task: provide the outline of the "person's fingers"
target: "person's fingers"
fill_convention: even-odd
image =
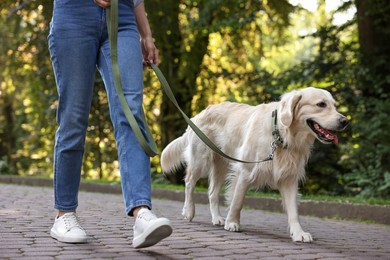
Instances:
[[[105,8],[110,6],[111,4],[111,0],[94,0],[95,4],[96,4],[101,7]]]
[[[143,61],[144,66],[149,66],[148,63],[152,63],[158,65],[159,65],[160,62],[159,57],[159,52],[154,43],[152,39],[143,39],[141,42],[142,47]]]
[[[153,42],[149,42],[147,46],[147,57],[148,61],[149,61],[157,65],[159,64],[159,54],[158,50],[154,44]]]
[[[155,48],[154,51],[153,59],[153,63],[157,65],[158,66],[160,62],[159,59],[159,52],[157,48]]]
[[[145,47],[143,43],[142,42],[141,40],[142,56],[142,60],[143,66],[144,68],[149,66],[147,62],[148,61],[147,56],[147,52]]]

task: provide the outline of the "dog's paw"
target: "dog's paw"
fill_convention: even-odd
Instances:
[[[312,234],[302,231],[298,232],[292,233],[290,235],[293,241],[296,242],[310,243],[313,242],[313,239],[311,235]]]
[[[213,217],[212,220],[212,224],[214,225],[223,226],[225,223],[225,219],[223,217],[219,216],[215,217]]]
[[[183,215],[184,219],[190,222],[191,222],[194,217],[195,213],[195,212],[194,208],[193,210],[188,210],[187,208],[183,208],[182,213],[182,217]]]
[[[237,223],[232,222],[230,223],[226,222],[224,226],[224,229],[228,231],[236,232],[240,231],[240,225]]]

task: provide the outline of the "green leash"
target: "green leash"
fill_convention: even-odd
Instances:
[[[205,144],[211,149],[215,152],[223,157],[237,162],[246,163],[258,163],[273,160],[274,152],[277,146],[275,142],[272,143],[272,151],[270,155],[266,159],[257,161],[246,161],[235,158],[230,156],[226,154],[215,145],[189,118],[180,107],[168,83],[160,69],[154,63],[148,63],[152,68],[157,76],[166,95],[179,111],[184,119],[187,123],[192,129],[195,133],[203,142]],[[276,117],[276,111],[274,111]],[[276,123],[276,118],[275,121]]]
[[[110,45],[111,61],[115,87],[122,107],[129,123],[135,134],[138,141],[148,155],[152,157],[158,154],[157,147],[146,121],[144,114],[143,113],[143,118],[145,125],[147,138],[151,144],[149,145],[145,138],[128,105],[124,96],[121,84],[119,68],[118,64],[117,47],[118,21],[118,0],[111,0],[111,6],[107,10],[107,23]],[[281,144],[277,141],[281,140],[279,133],[277,138],[271,143],[271,152],[269,156],[263,160],[255,161],[245,161],[230,156],[226,154],[217,147],[189,118],[180,107],[165,77],[157,65],[149,62],[150,67],[153,69],[160,82],[163,89],[167,96],[179,111],[187,123],[201,140],[211,149],[218,154],[230,160],[243,163],[258,163],[273,160],[275,150]],[[275,133],[277,118],[277,112],[276,110],[272,113],[273,119],[273,134],[275,139]]]
[[[158,149],[150,130],[146,122],[146,119],[144,113],[142,114],[144,123],[146,130],[146,134],[147,140],[141,130],[133,114],[128,105],[123,92],[120,76],[120,73],[118,63],[117,40],[118,32],[118,0],[112,0],[110,7],[106,9],[107,25],[109,37],[110,47],[111,62],[114,81],[115,88],[125,115],[133,131],[141,146],[148,155],[152,157],[158,154]],[[150,146],[147,141],[149,139]]]

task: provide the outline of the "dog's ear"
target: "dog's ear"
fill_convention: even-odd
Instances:
[[[294,110],[297,104],[300,100],[302,98],[302,94],[301,91],[293,91],[283,95],[281,99],[280,112],[280,120],[283,126],[288,127],[291,125],[294,117]]]

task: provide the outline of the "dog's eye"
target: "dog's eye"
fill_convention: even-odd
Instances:
[[[317,103],[317,106],[321,108],[324,108],[328,105],[324,102],[319,102],[321,103]]]

